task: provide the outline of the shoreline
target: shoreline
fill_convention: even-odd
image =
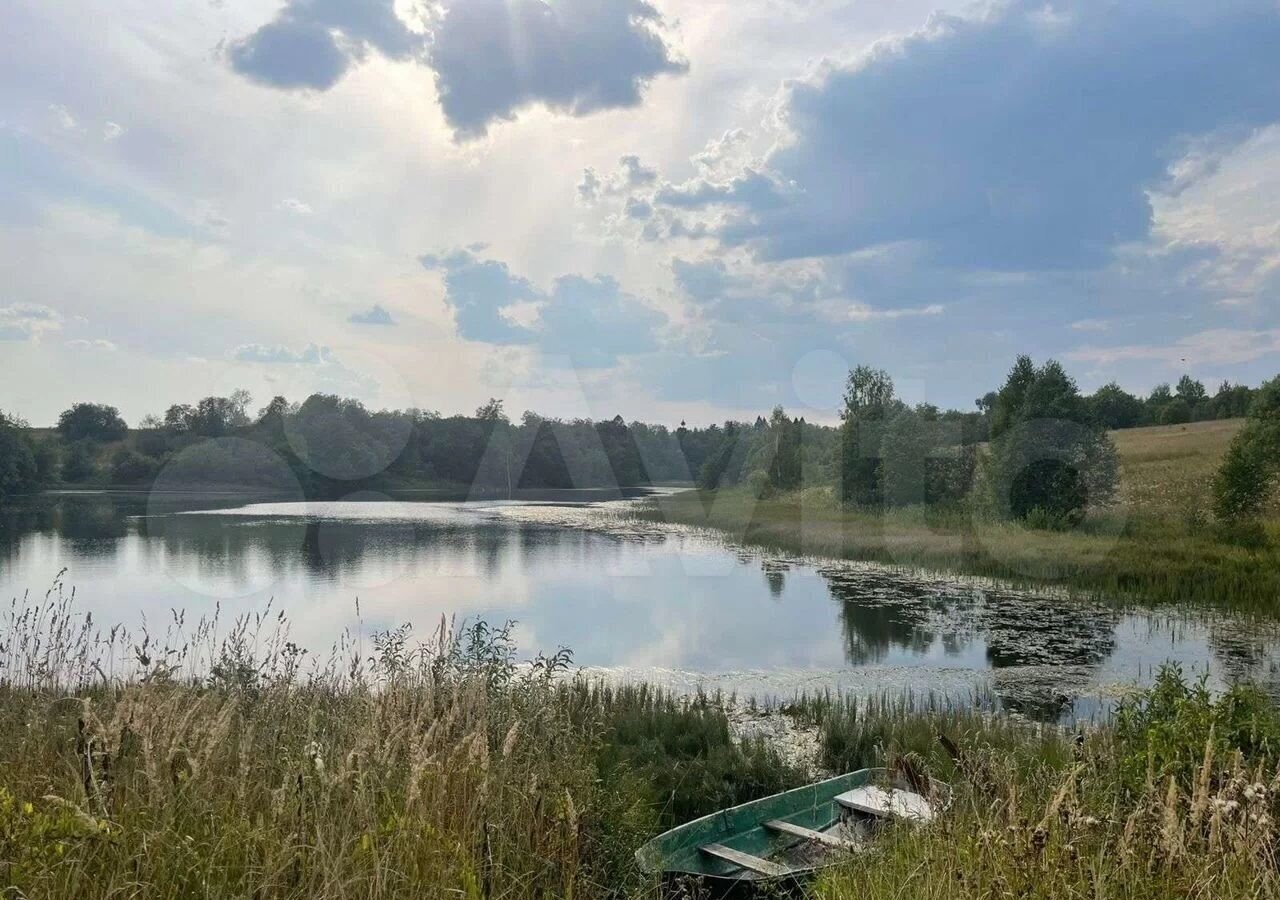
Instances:
[[[1096,517],[1074,532],[1043,531],[1008,522],[989,522],[957,513],[909,508],[878,513],[846,508],[812,490],[758,500],[740,488],[713,491],[694,490],[648,499],[631,512],[640,520],[710,530],[744,546],[809,558],[872,563],[902,570],[984,579],[1012,588],[1060,591],[1068,596],[1123,604],[1134,603],[1155,607],[1171,605],[1280,618],[1280,558],[1274,522],[1268,522],[1269,547],[1239,547],[1206,534],[1191,534],[1169,521],[1131,512]]]

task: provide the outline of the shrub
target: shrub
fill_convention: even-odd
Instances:
[[[62,479],[68,482],[81,482],[91,480],[97,473],[97,466],[96,455],[91,445],[84,440],[71,445],[62,466]]]
[[[31,448],[24,435],[17,429],[9,426],[0,418],[0,498],[30,488],[37,479],[37,464]]]
[[[1233,439],[1214,481],[1215,510],[1219,518],[1230,523],[1255,517],[1260,513],[1280,469],[1280,376],[1262,385],[1254,398],[1246,425]]]
[[[113,454],[111,465],[111,478],[113,482],[123,484],[133,484],[147,480],[154,476],[156,469],[155,463],[150,459],[128,448],[122,447]]]
[[[1190,422],[1192,418],[1192,408],[1185,399],[1180,397],[1174,399],[1160,408],[1158,415],[1158,424],[1163,425],[1169,425],[1184,424]]]
[[[1125,787],[1138,794],[1151,782],[1162,783],[1171,777],[1189,791],[1200,777],[1208,747],[1218,760],[1239,753],[1251,762],[1273,771],[1280,756],[1280,712],[1258,689],[1248,685],[1234,685],[1216,699],[1210,692],[1204,678],[1188,684],[1178,666],[1166,666],[1160,671],[1152,687],[1139,697],[1120,703],[1115,716],[1115,742]]]

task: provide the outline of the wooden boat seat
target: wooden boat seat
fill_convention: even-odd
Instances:
[[[730,848],[719,843],[712,843],[699,847],[701,851],[709,855],[732,863],[742,868],[770,877],[778,877],[787,875],[791,872],[790,868],[760,857]]]
[[[913,792],[897,789],[886,790],[874,785],[865,785],[837,795],[834,799],[836,803],[845,808],[872,816],[928,822],[933,820],[935,812],[928,799]]]
[[[771,820],[763,823],[764,827],[770,830],[809,840],[831,848],[850,851],[859,849],[860,845],[856,842],[800,826],[780,820]]]

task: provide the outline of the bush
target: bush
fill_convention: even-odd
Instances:
[[[1226,522],[1236,522],[1255,517],[1259,514],[1273,486],[1273,481],[1280,472],[1280,376],[1264,384],[1255,395],[1246,426],[1234,437],[1214,482],[1215,511],[1220,519]]]
[[[62,467],[62,479],[68,482],[81,482],[90,480],[97,475],[97,466],[96,455],[93,449],[87,442],[81,441],[71,445]]]
[[[1207,748],[1212,748],[1213,757],[1224,760],[1237,752],[1252,763],[1273,771],[1280,756],[1280,711],[1257,689],[1248,685],[1234,685],[1215,700],[1203,678],[1189,685],[1178,666],[1166,666],[1160,671],[1153,686],[1139,698],[1120,703],[1115,716],[1116,748],[1125,785],[1136,794],[1153,781],[1159,785],[1172,776],[1184,789],[1191,789],[1200,776]]]
[[[769,477],[765,471],[757,469],[751,472],[746,479],[746,484],[748,489],[753,496],[758,499],[765,499],[773,495],[774,490]]]
[[[37,465],[30,446],[19,430],[4,424],[4,420],[0,418],[0,497],[7,496],[30,488],[37,481]]]
[[[1015,518],[1026,519],[1035,509],[1055,520],[1079,523],[1088,507],[1102,507],[1112,503],[1118,483],[1118,465],[1115,447],[1079,392],[1076,384],[1056,361],[1049,361],[1037,369],[1026,356],[1019,358],[995,401],[1000,428],[993,427],[994,438],[986,481],[993,494],[996,508]]]
[[[1078,519],[1074,517],[1042,507],[1037,506],[1030,509],[1024,517],[1024,524],[1029,528],[1038,530],[1059,531],[1066,531],[1078,524]]]
[[[132,450],[122,447],[115,452],[111,464],[111,478],[113,482],[121,484],[133,484],[148,480],[154,476],[156,469],[155,463],[150,459]]]
[[[1186,400],[1182,398],[1175,398],[1160,409],[1158,415],[1158,424],[1163,425],[1171,425],[1184,424],[1190,422],[1192,418],[1192,409]]]
[[[1105,507],[1113,501],[1118,481],[1118,464],[1115,447],[1104,431],[1070,422],[1050,420],[1018,424],[996,442],[988,463],[987,484],[995,492],[994,505],[1012,518],[1025,519],[1036,509],[1055,519],[1075,524],[1082,520],[1088,508]]]
[[[55,482],[60,478],[61,468],[61,455],[55,439],[45,439],[33,442],[33,454],[37,471],[36,475],[38,482],[46,484]]]

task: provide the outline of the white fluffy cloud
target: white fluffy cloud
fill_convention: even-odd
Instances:
[[[39,304],[16,303],[0,308],[0,341],[38,341],[44,333],[61,330],[63,323],[63,316],[52,308]]]
[[[240,362],[274,364],[319,366],[335,363],[332,352],[329,347],[310,344],[299,350],[281,345],[246,344],[236,348],[233,353],[234,358]]]

